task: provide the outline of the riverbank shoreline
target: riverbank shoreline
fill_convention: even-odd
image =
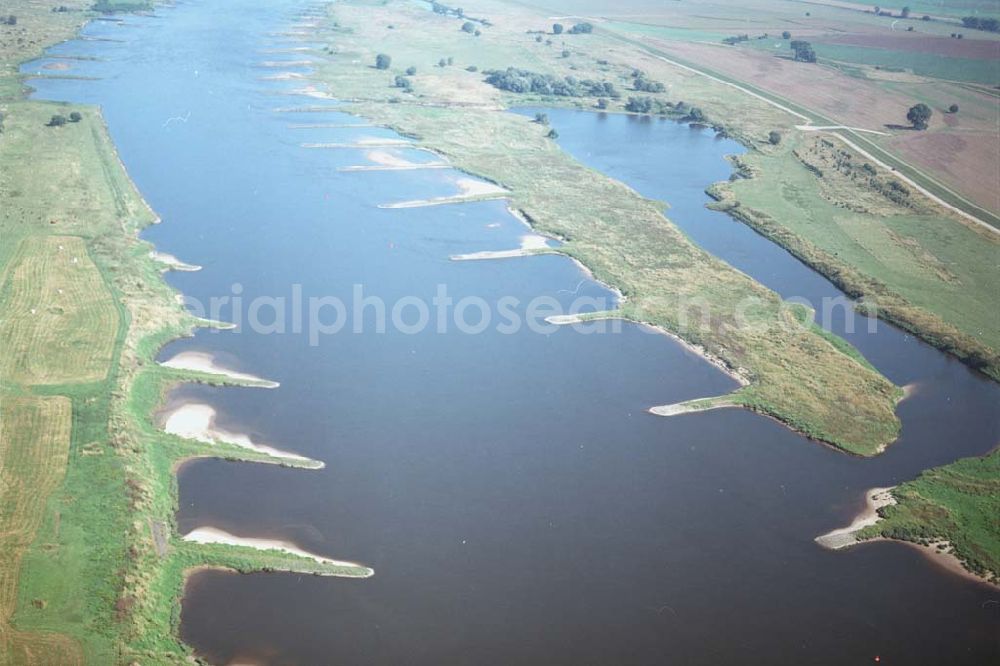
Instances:
[[[895,487],[871,488],[865,492],[865,505],[847,526],[832,530],[815,538],[815,543],[828,550],[841,550],[853,548],[867,544],[890,543],[903,545],[916,550],[931,563],[961,578],[1000,590],[1000,582],[977,574],[967,568],[959,557],[949,551],[950,543],[945,539],[939,539],[923,544],[914,541],[880,536],[860,536],[864,529],[876,526],[883,521],[879,511],[885,507],[896,505],[897,501],[893,494]]]

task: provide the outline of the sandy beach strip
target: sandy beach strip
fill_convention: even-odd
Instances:
[[[287,125],[288,129],[326,129],[359,128],[369,128],[377,126],[371,123],[300,123],[298,124],[291,124]]]
[[[192,272],[202,270],[201,266],[193,264],[189,264],[180,260],[174,255],[157,251],[152,251],[148,254],[153,260],[165,265],[169,270]]]
[[[279,460],[286,460],[322,469],[324,463],[296,454],[266,445],[256,443],[247,434],[230,432],[216,426],[216,410],[208,404],[191,402],[183,404],[165,414],[163,429],[167,433],[208,444],[224,443],[266,455]]]
[[[302,79],[307,78],[305,74],[297,72],[282,72],[274,74],[259,77],[259,80],[264,81],[274,81],[287,80]]]
[[[301,60],[283,60],[265,61],[258,63],[258,67],[269,68],[294,67],[304,67],[314,65],[315,61],[308,59],[303,59]]]
[[[313,149],[360,149],[384,147],[391,147],[395,148],[404,147],[408,148],[412,146],[411,142],[404,139],[361,138],[353,142],[327,143],[301,143],[299,147]]]
[[[415,200],[386,204],[379,204],[378,208],[391,209],[425,207],[430,206],[505,198],[509,195],[509,191],[495,184],[470,178],[460,178],[454,182],[459,189],[459,194],[420,200]]]
[[[888,488],[872,488],[865,493],[865,507],[848,526],[836,529],[815,538],[816,542],[826,548],[837,550],[859,543],[856,535],[861,529],[875,524],[879,521],[878,508],[891,505],[897,503],[891,493],[893,487]]]
[[[263,551],[273,550],[308,559],[323,564],[361,569],[364,573],[357,577],[371,577],[375,572],[370,568],[353,562],[330,559],[307,551],[289,542],[272,539],[241,537],[229,533],[214,527],[206,526],[197,528],[182,537],[186,541],[202,544],[218,544],[234,546],[241,546]]]
[[[483,251],[471,253],[451,255],[450,260],[455,261],[467,261],[501,259],[531,256],[545,254],[557,254],[558,250],[548,246],[546,237],[530,234],[521,237],[519,249],[495,251]]]
[[[647,411],[652,414],[665,417],[694,413],[726,408],[743,407],[739,404],[726,396],[721,396],[713,398],[697,399],[671,404],[651,407]]]
[[[208,353],[195,351],[184,351],[159,364],[173,369],[190,370],[228,377],[232,379],[251,382],[263,388],[277,388],[281,384],[248,373],[244,373],[232,370],[219,365],[215,361],[215,357]]]

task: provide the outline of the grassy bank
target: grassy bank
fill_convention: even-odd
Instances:
[[[280,570],[343,576],[370,576],[364,567],[331,565],[275,551],[186,543],[177,536],[174,514],[177,506],[176,469],[181,460],[205,456],[289,465],[293,463],[230,445],[198,443],[166,434],[155,427],[150,417],[166,389],[179,382],[235,383],[224,377],[161,367],[153,359],[164,343],[206,324],[184,314],[138,232],[157,219],[132,184],[118,159],[97,108],[11,99],[1,102],[0,173],[0,328],[5,342],[0,351],[0,494],[0,663],[56,664],[183,663],[190,651],[175,638],[185,572],[205,566],[241,572]],[[68,38],[84,15],[71,22],[61,11],[35,15],[30,49],[18,53],[29,58],[49,40]],[[48,125],[51,116],[80,113],[81,119],[56,128]]]

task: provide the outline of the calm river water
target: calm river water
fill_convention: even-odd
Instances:
[[[183,602],[181,634],[205,659],[217,664],[839,664],[852,663],[983,664],[1000,656],[1000,606],[997,592],[946,573],[906,546],[880,543],[832,554],[813,543],[814,536],[850,521],[867,488],[901,482],[932,466],[989,450],[998,440],[998,387],[888,325],[846,336],[888,377],[918,389],[900,408],[903,437],[878,459],[859,460],[807,441],[769,420],[734,409],[670,419],[649,416],[648,406],[730,391],[733,381],[666,338],[626,325],[618,333],[588,334],[573,330],[500,332],[495,321],[482,332],[376,330],[372,308],[359,334],[346,329],[310,343],[308,330],[208,332],[168,345],[164,358],[187,349],[216,353],[224,363],[282,382],[277,390],[183,387],[171,399],[204,401],[217,409],[221,425],[327,463],[322,472],[213,461],[192,462],[180,473],[180,530],[210,525],[241,535],[281,538],[330,557],[363,562],[377,571],[371,580],[207,573],[193,576]],[[148,16],[90,23],[81,39],[53,47],[49,54],[89,79],[38,79],[37,97],[100,104],[127,169],[164,222],[144,233],[159,249],[205,268],[167,276],[193,303],[216,297],[338,297],[351,306],[356,285],[391,306],[407,296],[430,302],[443,284],[452,298],[518,299],[517,313],[541,295],[567,308],[579,297],[612,298],[565,259],[552,256],[493,262],[451,262],[454,253],[514,248],[527,230],[497,202],[403,209],[379,209],[378,204],[451,194],[460,175],[450,170],[343,172],[337,168],[368,163],[364,149],[307,149],[301,143],[343,143],[394,137],[378,127],[300,127],[363,122],[337,112],[332,102],[287,94],[304,82],[261,78],[280,71],[308,71],[300,65],[261,67],[261,62],[304,60],[285,31],[309,5],[301,0],[240,4],[190,0]],[[723,156],[741,146],[672,122],[547,109],[564,148],[587,164],[671,205],[668,215],[697,242],[787,297],[837,296],[835,287],[729,217],[705,209],[705,186],[730,174]],[[429,157],[406,149],[397,153],[415,161]],[[319,104],[327,110],[287,111]]]

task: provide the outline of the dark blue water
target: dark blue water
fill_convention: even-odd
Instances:
[[[204,332],[167,346],[164,358],[186,349],[215,352],[232,365],[282,382],[277,390],[183,387],[171,399],[204,401],[218,409],[221,425],[326,462],[317,473],[211,460],[191,463],[180,473],[180,530],[211,524],[240,535],[280,537],[331,557],[360,561],[376,569],[375,578],[355,581],[283,575],[198,574],[191,579],[183,605],[181,636],[211,663],[326,664],[843,663],[985,663],[998,656],[999,614],[993,590],[947,574],[907,547],[885,543],[834,554],[815,546],[815,535],[850,521],[866,488],[904,481],[924,468],[986,451],[998,440],[997,389],[941,354],[880,323],[877,334],[849,337],[890,379],[920,387],[900,408],[904,436],[877,460],[858,460],[813,444],[766,419],[733,409],[664,420],[644,413],[652,405],[727,392],[734,382],[663,337],[626,325],[617,333],[497,331],[497,316],[482,333],[376,331],[370,309],[361,332],[318,336],[296,331],[286,310],[286,332]],[[442,284],[454,300],[516,298],[521,316],[532,299],[545,295],[565,309],[580,295],[606,300],[611,296],[561,257],[458,263],[447,258],[456,253],[516,247],[525,230],[498,202],[387,210],[378,204],[451,194],[460,175],[450,171],[340,172],[336,168],[366,163],[365,150],[302,149],[301,143],[344,143],[392,135],[375,128],[291,129],[290,124],[356,123],[328,101],[286,94],[304,83],[259,79],[282,69],[259,67],[262,60],[302,60],[302,53],[264,53],[298,44],[279,34],[307,4],[298,0],[241,5],[194,0],[147,17],[89,24],[82,39],[55,47],[61,55],[99,56],[69,70],[100,80],[39,80],[38,96],[101,104],[127,169],[164,222],[143,234],[159,248],[205,269],[167,276],[195,308],[224,295],[243,298],[337,297],[350,305],[356,284],[391,306],[407,296],[430,302]],[[548,110],[563,146],[579,159],[671,205],[668,215],[698,242],[786,296],[837,294],[829,284],[736,222],[705,209],[704,186],[729,174],[723,155],[740,147],[674,123]],[[328,112],[274,111],[319,105]]]

